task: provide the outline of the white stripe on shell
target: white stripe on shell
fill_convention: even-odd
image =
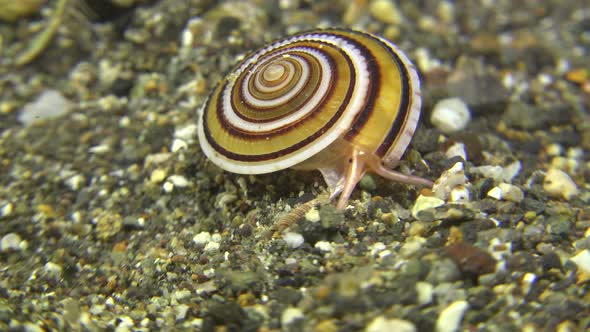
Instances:
[[[286,78],[278,84],[274,86],[268,86],[263,83],[261,76],[263,76],[265,71],[268,67],[276,63],[276,58],[271,65],[271,63],[266,64],[266,67],[256,73],[256,75],[253,79],[255,89],[263,93],[273,93],[281,90],[290,83],[295,75],[296,67],[291,62],[285,61],[281,61],[278,65],[282,66],[287,67],[285,70],[288,74]],[[248,82],[244,79],[244,88],[246,87]]]
[[[259,107],[267,108],[280,106],[291,99],[296,95],[300,93],[311,74],[310,71],[310,66],[304,58],[298,56],[288,55],[300,64],[301,68],[301,75],[296,85],[285,94],[273,100],[260,100],[253,96],[249,90],[247,82],[251,79],[253,74],[258,74],[261,72],[260,67],[267,64],[256,64],[247,75],[243,81],[241,89],[245,102],[254,108]],[[325,56],[318,52],[305,49],[289,49],[278,54],[285,56],[285,53],[296,51],[307,53],[318,59],[321,68],[329,69],[329,63]],[[326,78],[322,77],[320,85],[315,94],[320,96],[314,100],[316,100],[322,97],[327,91],[332,74],[326,69],[325,74]],[[225,89],[230,90],[234,87],[228,85]],[[314,108],[317,104],[309,106]],[[289,83],[285,81],[285,85]]]

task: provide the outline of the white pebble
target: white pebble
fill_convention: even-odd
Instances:
[[[59,265],[52,262],[47,262],[44,266],[44,270],[47,274],[48,275],[56,279],[57,279],[61,278],[62,272],[62,267]]]
[[[186,150],[188,147],[188,145],[185,141],[181,139],[175,138],[172,143],[171,150],[172,152],[176,152],[180,150]]]
[[[511,184],[505,183],[500,183],[499,185],[491,189],[487,194],[488,196],[498,200],[512,201],[513,202],[520,203],[524,198],[524,194],[522,190],[517,186]]]
[[[66,113],[71,109],[72,105],[70,101],[61,95],[60,91],[54,90],[45,90],[38,96],[36,100],[25,105],[18,117],[18,120],[25,125],[29,125],[36,121],[46,119],[58,117]]]
[[[436,332],[453,332],[458,331],[464,313],[469,307],[468,301],[460,300],[452,303],[441,312],[437,320],[435,328]]]
[[[293,232],[285,232],[282,237],[283,239],[290,248],[294,249],[300,247],[304,242],[304,238],[301,234]]]
[[[281,324],[285,327],[295,322],[304,318],[304,315],[301,309],[293,307],[289,307],[282,312],[281,317]]]
[[[470,112],[466,104],[460,98],[448,98],[439,101],[434,107],[430,119],[433,125],[445,133],[451,133],[459,131],[465,128],[469,122],[471,118]]]
[[[586,249],[576,254],[578,255],[576,255],[569,259],[574,262],[578,267],[580,269],[587,273],[590,273],[590,250]]]
[[[174,184],[168,181],[166,181],[163,185],[163,190],[167,193],[168,193],[172,192],[174,188]]]
[[[415,288],[417,295],[417,303],[420,305],[425,305],[431,303],[433,299],[434,290],[434,286],[431,284],[427,282],[418,281],[415,286]]]
[[[217,242],[221,242],[222,240],[222,235],[219,233],[213,233],[211,237],[211,241]]]
[[[547,171],[543,184],[543,187],[547,192],[550,195],[554,197],[562,197],[567,200],[571,199],[578,194],[578,190],[577,186],[574,182],[569,176],[569,175],[558,169],[552,168]]]
[[[191,308],[188,305],[184,304],[180,304],[174,308],[176,313],[176,321],[181,321],[185,319],[189,309]]]
[[[197,134],[197,130],[198,126],[195,124],[190,124],[185,126],[177,128],[176,127],[174,134],[174,138],[180,139],[184,141],[189,143],[193,142]]]
[[[220,247],[220,245],[218,242],[214,242],[212,241],[208,243],[207,243],[203,249],[203,251],[209,253],[211,252],[218,251]]]
[[[305,214],[305,219],[310,222],[318,222],[320,221],[320,217],[319,210],[314,207],[315,208],[312,208],[308,211]]]
[[[200,232],[200,233],[196,235],[193,237],[193,241],[196,245],[201,246],[203,246],[211,241],[211,234],[208,232]]]
[[[5,235],[4,235],[0,241],[0,252],[15,251],[20,249],[20,247],[21,239],[19,235],[15,233],[9,233]]]
[[[523,199],[524,201],[524,194],[523,192],[518,186],[506,183],[500,183],[499,186],[502,191],[502,193],[503,199],[509,201],[518,203],[522,202]]]
[[[464,144],[462,143],[457,142],[451,146],[446,150],[445,155],[447,159],[450,159],[454,157],[460,157],[464,160],[467,161],[467,154],[466,149]]]
[[[12,203],[8,203],[4,205],[0,209],[0,218],[7,217],[11,215],[13,213],[14,209],[14,205]]]
[[[433,196],[429,196],[419,195],[416,200],[412,209],[412,215],[415,219],[419,219],[418,217],[420,212],[429,209],[435,208],[444,205],[445,201],[439,198]]]
[[[383,316],[378,316],[370,322],[368,326],[366,327],[365,332],[388,332],[392,331],[399,332],[415,332],[416,328],[412,322],[405,320],[394,318],[386,318]]]
[[[497,200],[502,200],[502,191],[500,187],[497,186],[488,191],[487,196],[493,198]]]
[[[371,245],[368,249],[370,250],[371,254],[371,256],[374,256],[378,254],[382,251],[386,249],[386,245],[384,243],[380,242],[375,242],[375,243]]]
[[[181,175],[172,175],[168,177],[167,180],[174,184],[174,186],[183,188],[188,186],[190,183],[187,178]]]
[[[456,203],[461,203],[470,201],[470,193],[468,189],[464,186],[463,185],[459,185],[452,189],[450,195],[450,201]]]
[[[433,190],[434,196],[442,200],[446,200],[449,196],[453,188],[466,184],[468,181],[464,171],[463,165],[461,162],[457,162],[449,169],[443,172],[440,177],[436,180],[432,190]]]
[[[332,246],[330,242],[326,241],[317,241],[314,247],[320,250],[325,252],[329,252],[332,250]]]

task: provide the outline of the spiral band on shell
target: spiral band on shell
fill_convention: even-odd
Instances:
[[[341,139],[379,157],[389,168],[397,163],[409,143],[418,121],[420,105],[418,76],[412,64],[394,44],[382,38],[367,33],[345,30],[320,30],[292,36],[275,42],[249,55],[226,77],[215,88],[200,112],[199,137],[203,151],[212,161],[224,169],[235,173],[250,174],[268,173],[293,166],[306,160]]]

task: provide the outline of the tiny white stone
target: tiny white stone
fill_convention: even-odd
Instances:
[[[412,216],[417,219],[418,219],[419,212],[429,209],[435,208],[444,205],[445,201],[439,198],[433,196],[429,196],[419,195],[416,200],[412,209]]]
[[[216,251],[218,251],[220,247],[220,245],[218,242],[214,242],[212,241],[208,243],[207,243],[203,249],[204,252],[208,252],[208,253]]]
[[[220,233],[213,233],[211,237],[211,241],[217,242],[221,242],[222,241],[222,237]]]
[[[452,145],[446,150],[445,155],[448,159],[450,159],[454,157],[461,157],[463,160],[467,161],[467,154],[465,145],[462,143],[456,142],[458,143],[456,143]]]
[[[304,315],[301,309],[293,307],[289,307],[282,312],[281,317],[281,323],[283,326],[287,326],[295,322],[296,321],[304,318]]]
[[[52,262],[48,262],[44,265],[44,269],[47,274],[57,279],[61,277],[62,271],[62,267],[59,265]]]
[[[445,201],[449,196],[453,188],[464,185],[469,181],[465,175],[465,174],[462,162],[457,162],[449,169],[443,172],[437,180],[436,180],[432,190],[435,197]]]
[[[415,332],[416,328],[412,322],[405,320],[394,318],[386,318],[383,316],[378,316],[372,320],[366,328],[364,332],[388,332],[392,331],[399,332]]]
[[[168,181],[166,181],[163,185],[163,190],[167,193],[168,193],[172,192],[174,188],[174,184]]]
[[[547,192],[550,195],[554,197],[562,197],[568,200],[572,198],[578,194],[578,190],[577,186],[567,173],[555,168],[552,168],[547,171],[543,184],[543,187]]]
[[[78,191],[82,186],[85,182],[86,180],[84,176],[80,174],[77,174],[72,176],[65,180],[65,184],[72,190],[74,191]]]
[[[452,189],[450,195],[450,201],[452,202],[459,203],[466,202],[470,201],[470,192],[465,186],[461,185]]]
[[[371,252],[371,255],[374,256],[378,254],[382,251],[386,249],[386,245],[384,243],[380,242],[376,242],[369,247],[369,248]]]
[[[525,294],[528,294],[533,284],[537,279],[537,276],[533,273],[525,273],[521,280],[523,285],[523,290]]]
[[[502,200],[503,197],[502,193],[503,195],[502,189],[499,187],[497,186],[488,191],[487,196],[493,198],[497,200]]]
[[[72,106],[71,102],[67,99],[57,90],[45,90],[38,96],[36,100],[25,105],[18,117],[18,120],[25,125],[29,125],[35,122],[35,121],[57,117],[69,112]]]
[[[506,183],[501,183],[498,185],[501,190],[502,194],[502,198],[505,200],[514,202],[519,203],[523,201],[524,199],[524,194],[523,192],[518,186]]]
[[[190,297],[191,293],[191,291],[187,289],[181,289],[176,291],[175,290],[174,295],[175,299],[180,300],[186,299],[186,298]]]
[[[6,217],[11,215],[14,210],[14,206],[12,203],[8,203],[4,205],[3,205],[1,209],[0,210],[0,218]]]
[[[463,317],[464,313],[469,307],[468,301],[460,300],[452,303],[441,312],[436,322],[436,326],[435,328],[436,332],[454,332],[459,330],[460,324]]]
[[[580,269],[587,273],[590,273],[590,251],[589,249],[586,249],[569,259],[574,262],[578,267]]]
[[[406,241],[400,248],[399,253],[400,256],[406,258],[410,258],[412,257],[422,249],[423,245],[426,241],[424,238],[420,237],[415,237],[411,239]]]
[[[183,188],[188,186],[190,183],[187,178],[181,175],[172,175],[170,176],[166,179],[174,184],[174,186]]]
[[[326,241],[317,241],[314,247],[320,250],[325,252],[329,252],[332,250],[332,246],[330,242]]]
[[[14,251],[18,250],[22,247],[20,247],[21,239],[19,235],[15,233],[9,233],[5,235],[4,235],[0,241],[0,252]]]
[[[185,126],[176,128],[174,134],[174,138],[180,139],[186,142],[193,142],[197,134],[198,126],[195,124],[190,124]]]
[[[197,245],[204,245],[211,241],[211,234],[208,232],[204,232],[201,232],[193,237],[193,242]]]
[[[181,321],[185,319],[188,311],[191,308],[187,305],[185,304],[181,304],[179,305],[178,305],[174,308],[176,313],[176,321]]]
[[[458,98],[448,98],[439,101],[434,107],[430,119],[432,124],[443,132],[448,134],[462,130],[467,126],[471,118],[470,112],[465,102]]]
[[[425,305],[431,303],[433,299],[434,290],[434,286],[431,284],[427,282],[418,281],[415,286],[415,289],[417,293],[417,303],[420,305]]]
[[[312,208],[308,211],[305,214],[305,219],[310,222],[319,222],[321,218],[320,217],[319,210],[314,207],[315,208]]]
[[[186,150],[188,148],[188,144],[184,140],[176,138],[175,138],[172,143],[171,150],[172,152],[176,152],[182,149],[182,150]]]
[[[105,144],[101,144],[101,145],[94,146],[89,148],[88,151],[91,153],[99,155],[105,154],[109,152],[110,151],[110,147],[109,146]]]
[[[301,234],[293,232],[285,232],[282,237],[283,239],[289,247],[293,249],[297,248],[303,244],[304,242],[304,238]]]

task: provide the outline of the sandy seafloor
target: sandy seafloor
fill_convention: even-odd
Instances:
[[[103,1],[121,6],[103,7],[81,0],[68,2],[52,39],[30,63],[15,66],[54,16],[57,0],[32,5],[31,13],[15,14],[0,23],[2,61],[0,77],[0,331],[146,331],[151,330],[268,331],[587,331],[590,327],[590,223],[589,196],[590,7],[582,1],[396,1],[305,1],[301,0],[267,1]],[[437,193],[372,177],[363,179],[343,213],[325,200],[326,187],[319,173],[287,170],[272,174],[252,176],[226,173],[206,160],[196,139],[196,111],[214,85],[240,57],[278,37],[318,27],[350,27],[383,35],[398,44],[416,64],[422,78],[423,110],[419,128],[399,170],[453,185]],[[449,133],[430,120],[435,103],[454,96],[467,104],[472,118],[465,128]],[[445,172],[458,163],[464,170]],[[426,208],[425,201],[439,206]]]

